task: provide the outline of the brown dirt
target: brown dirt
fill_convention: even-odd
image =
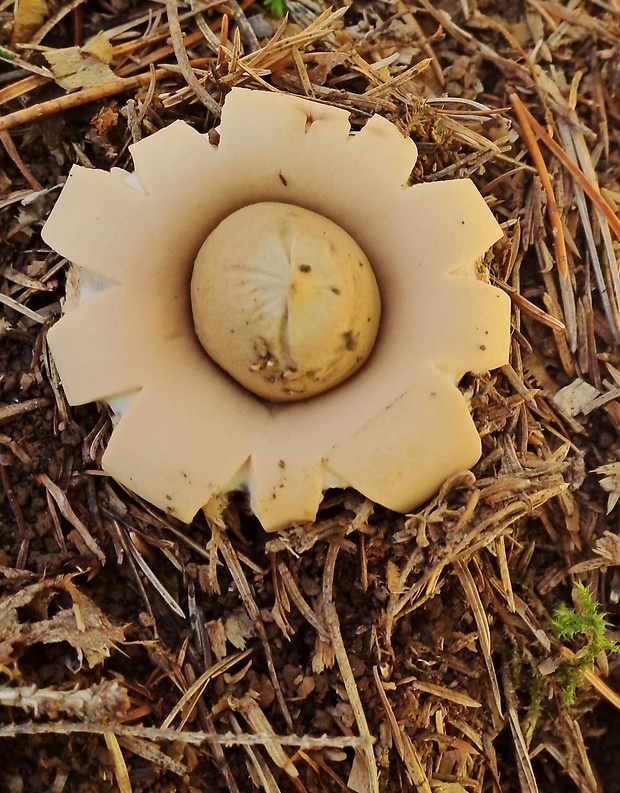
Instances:
[[[620,8],[616,0],[498,2],[350,2],[344,18],[325,16],[324,27],[256,60],[273,86],[350,108],[355,129],[375,111],[400,124],[421,150],[413,181],[473,177],[507,232],[489,259],[492,280],[513,295],[515,334],[510,367],[462,382],[483,440],[483,456],[472,475],[453,479],[414,516],[395,515],[349,491],[328,493],[315,525],[266,536],[240,496],[231,502],[222,528],[198,519],[186,527],[157,512],[101,474],[99,463],[111,426],[104,406],[67,407],[46,352],[45,332],[60,314],[66,264],[41,242],[40,231],[72,163],[132,168],[126,145],[180,118],[207,132],[216,121],[177,71],[159,71],[177,60],[163,6],[135,0],[96,0],[69,8],[52,2],[44,46],[61,50],[87,41],[100,30],[111,36],[113,74],[135,80],[120,87],[95,75],[92,87],[70,93],[40,72],[49,64],[32,42],[45,19],[36,17],[36,3],[20,0],[21,17],[0,9],[0,127],[5,153],[0,163],[0,292],[20,305],[0,308],[0,787],[12,793],[44,791],[314,791],[365,790],[430,792],[557,790],[614,793],[618,787],[620,655],[599,656],[571,706],[566,703],[558,664],[584,642],[557,639],[549,626],[557,604],[571,601],[571,581],[583,581],[609,618],[609,638],[619,638],[620,562],[617,510],[606,514],[607,495],[593,469],[618,460],[620,297],[614,286],[616,262],[606,258],[606,234],[618,256],[614,211],[620,204],[617,82]],[[256,48],[248,19],[262,48],[279,24],[258,2],[204,4],[198,17],[178,11],[194,76],[217,104],[236,83],[261,87],[240,68],[235,52],[210,42],[207,24],[218,39],[224,17],[242,55]],[[293,2],[283,40],[314,24],[325,2]],[[556,395],[580,378],[595,389],[574,409]],[[561,147],[560,153],[541,140],[538,160],[528,130],[537,120]],[[581,167],[590,186],[579,213],[579,168],[564,161],[583,143]],[[558,273],[562,250],[554,245],[551,223],[566,243],[567,281]],[[361,739],[356,700],[366,716],[373,747]],[[601,215],[590,163],[612,213]],[[559,212],[547,219],[546,171]],[[378,73],[369,65],[396,52],[401,58]],[[180,699],[202,675],[204,684],[176,711]],[[532,123],[509,98],[514,91],[535,119]],[[404,72],[429,57],[427,69]],[[103,550],[105,565],[93,551],[92,540]],[[434,101],[444,93],[462,104]],[[285,753],[300,775],[290,776]]]

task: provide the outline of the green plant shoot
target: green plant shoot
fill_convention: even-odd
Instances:
[[[575,640],[581,637],[585,640],[585,645],[579,650],[574,658],[561,664],[558,671],[564,683],[564,694],[568,704],[574,704],[576,691],[583,681],[584,671],[591,668],[597,656],[602,652],[618,652],[620,647],[617,643],[607,638],[606,634],[610,627],[605,615],[594,600],[588,588],[580,582],[574,582],[574,592],[576,607],[572,608],[563,603],[554,610],[551,628],[559,639]]]
[[[288,12],[288,8],[285,0],[263,0],[263,4],[266,9],[272,12],[279,18],[283,18]]]

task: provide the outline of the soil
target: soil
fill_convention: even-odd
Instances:
[[[570,791],[610,793],[620,790],[616,758],[620,757],[620,659],[611,643],[620,638],[620,543],[618,526],[620,394],[620,292],[617,275],[620,150],[617,125],[620,7],[616,1],[410,1],[290,2],[287,22],[257,1],[182,4],[119,0],[40,4],[23,0],[0,8],[0,390],[0,789],[9,793],[279,791],[417,791],[423,793]],[[216,139],[214,110],[234,85],[306,95],[348,109],[356,131],[377,111],[410,135],[420,150],[411,183],[472,177],[506,232],[480,269],[514,300],[511,365],[460,382],[483,441],[482,458],[472,471],[453,478],[413,515],[394,514],[351,490],[328,490],[315,523],[266,535],[241,494],[233,495],[219,522],[180,523],[128,492],[101,470],[101,457],[113,428],[107,405],[68,406],[46,344],[47,330],[59,319],[69,264],[42,242],[41,230],[72,165],[133,169],[128,145],[181,118]],[[574,609],[578,629],[561,633],[556,612],[562,602]],[[82,73],[69,58],[100,32],[109,43],[78,52]],[[587,655],[597,639],[606,639],[606,650]]]

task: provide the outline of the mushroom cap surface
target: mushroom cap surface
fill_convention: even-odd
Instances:
[[[80,268],[87,297],[49,330],[49,345],[71,405],[102,399],[113,406],[119,419],[101,462],[104,469],[129,489],[182,520],[190,522],[198,510],[235,488],[247,488],[253,511],[267,531],[314,519],[325,488],[351,486],[376,502],[400,512],[410,511],[434,494],[446,478],[473,465],[481,454],[481,442],[457,383],[466,372],[482,372],[507,363],[510,344],[510,300],[504,292],[479,279],[477,262],[503,233],[471,180],[407,184],[417,156],[415,144],[384,118],[373,115],[360,132],[351,133],[347,111],[300,97],[236,88],[226,96],[217,145],[180,120],[132,146],[135,174],[114,169],[110,173],[74,166],[44,229],[44,240]],[[263,201],[296,205],[326,217],[352,236],[371,262],[381,296],[381,324],[371,356],[356,375],[312,399],[276,404],[253,396],[207,357],[194,331],[189,287],[195,259],[205,240],[224,219],[241,208]]]
[[[249,391],[271,401],[284,402],[310,398],[337,385],[357,371],[370,355],[378,332],[380,316],[380,295],[370,263],[358,244],[337,225],[318,214],[297,206],[273,202],[262,202],[245,207],[228,216],[208,237],[199,252],[194,265],[191,284],[194,325],[199,340],[212,359]]]

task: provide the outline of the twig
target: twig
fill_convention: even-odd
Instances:
[[[178,15],[178,9],[176,0],[165,0],[171,40],[179,67],[188,85],[192,90],[198,99],[218,118],[221,116],[221,109],[219,105],[210,95],[196,77],[191,66],[187,52],[183,40],[183,35]]]
[[[153,741],[185,743],[189,745],[200,745],[214,739],[210,734],[202,731],[180,731],[155,727],[130,726],[116,723],[104,724],[93,722],[76,723],[59,721],[42,723],[34,722],[16,723],[0,725],[0,738],[15,737],[19,735],[50,734],[64,735],[77,733],[94,734],[114,733],[118,736],[127,736],[138,737]],[[372,747],[375,739],[366,740],[356,736],[302,736],[293,734],[276,736],[277,742],[284,746],[300,747],[306,749],[319,749],[329,747],[342,749]],[[274,734],[245,734],[237,735],[229,732],[216,735],[215,739],[224,747],[244,746],[259,746],[274,742]]]
[[[54,719],[61,713],[74,717],[100,722],[119,717],[126,713],[131,705],[127,691],[118,682],[105,679],[87,688],[75,688],[68,690],[60,690],[53,688],[38,688],[34,685],[23,686],[0,686],[0,702],[3,707],[20,708],[26,712],[30,711],[39,718],[46,717]]]
[[[6,471],[6,465],[0,465],[0,478],[8,501],[16,521],[21,542],[17,560],[15,564],[15,568],[21,570],[25,568],[27,558],[30,544],[29,534],[26,526],[21,508],[11,487]]]
[[[6,116],[0,118],[0,132],[58,113],[127,91],[133,90],[148,83],[153,79],[158,81],[171,74],[167,69],[157,69],[153,75],[149,72],[127,78],[119,78],[99,86],[84,89],[16,111]]]
[[[0,406],[0,424],[11,421],[27,412],[47,407],[52,404],[52,400],[45,397],[35,398],[21,402]]]
[[[260,47],[259,41],[244,12],[237,0],[227,0],[226,4],[232,11],[243,41],[246,46],[252,51],[257,51]]]

